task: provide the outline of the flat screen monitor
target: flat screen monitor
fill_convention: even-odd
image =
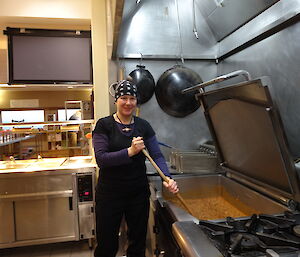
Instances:
[[[92,66],[91,43],[91,35],[90,31],[51,30],[33,29],[28,29],[8,28],[5,32],[8,37],[9,71],[9,84],[87,84],[92,84]]]

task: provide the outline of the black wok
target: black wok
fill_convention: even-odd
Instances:
[[[145,66],[140,65],[136,65],[137,69],[133,70],[129,75],[132,79],[132,81],[137,87],[137,91],[138,97],[137,95],[138,100],[138,104],[142,104],[146,102],[151,98],[154,93],[155,83],[154,79],[152,75],[149,71],[145,69]]]
[[[198,84],[202,83],[202,79],[197,73],[190,69],[180,65],[176,65],[163,73],[160,77],[155,88],[155,94],[159,105],[163,111],[172,116],[179,117],[184,117],[190,114],[195,111],[199,108],[199,104],[195,97],[195,92],[191,92],[186,94],[181,93],[182,90]]]

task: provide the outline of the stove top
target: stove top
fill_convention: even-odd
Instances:
[[[199,225],[204,232],[208,235],[218,249],[225,257],[253,256],[267,256],[271,257],[280,256],[289,257],[300,256],[300,212],[286,212],[281,215],[257,215],[255,214],[250,217],[238,218],[235,219],[230,217],[223,221],[208,221],[200,220]]]

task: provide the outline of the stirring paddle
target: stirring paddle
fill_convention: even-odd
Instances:
[[[144,148],[142,151],[145,156],[146,156],[158,173],[159,175],[163,180],[164,181],[168,183],[169,179],[168,177],[164,175],[164,174],[158,166],[154,161],[147,151]],[[191,209],[188,206],[185,201],[182,197],[179,192],[173,194],[175,194],[175,195],[186,209],[193,217],[194,215],[192,213]]]

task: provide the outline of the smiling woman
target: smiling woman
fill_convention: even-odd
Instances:
[[[93,142],[95,153],[97,163],[101,170],[99,175],[96,193],[96,221],[97,239],[98,245],[95,251],[95,257],[115,256],[118,249],[118,235],[119,229],[123,215],[124,215],[128,230],[128,239],[129,245],[127,249],[127,256],[145,257],[146,238],[149,210],[149,199],[150,193],[148,181],[146,173],[145,156],[142,151],[146,147],[152,157],[160,168],[169,179],[169,183],[164,184],[169,191],[175,193],[178,189],[175,181],[171,179],[165,160],[159,148],[155,133],[150,124],[145,120],[133,115],[137,105],[137,87],[130,81],[123,80],[115,85],[115,102],[117,109],[116,114],[99,119],[93,132]]]

